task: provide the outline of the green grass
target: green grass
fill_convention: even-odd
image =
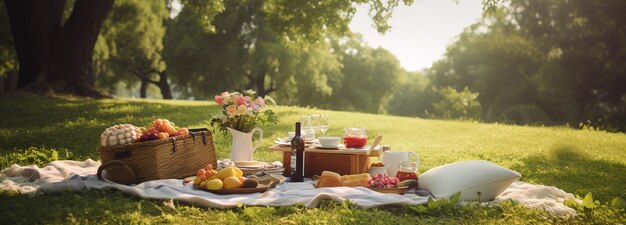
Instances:
[[[536,127],[490,124],[462,121],[443,121],[291,107],[275,107],[281,123],[263,127],[265,138],[263,145],[255,154],[255,159],[269,161],[280,160],[281,155],[265,150],[274,138],[285,135],[301,115],[315,113],[329,113],[331,120],[330,135],[341,135],[343,127],[356,126],[367,126],[369,135],[384,134],[383,142],[393,148],[414,151],[420,156],[421,171],[440,165],[461,160],[480,159],[488,160],[520,172],[526,182],[556,186],[570,192],[582,195],[591,192],[602,205],[592,210],[581,208],[576,219],[553,218],[541,211],[530,209],[514,204],[507,204],[497,207],[488,207],[473,205],[463,207],[453,206],[420,212],[413,207],[398,207],[374,209],[362,209],[349,205],[330,203],[318,208],[308,209],[297,206],[272,208],[251,207],[228,210],[200,208],[179,203],[178,211],[167,209],[159,200],[142,200],[110,191],[88,191],[49,195],[29,196],[6,192],[0,193],[0,224],[13,223],[99,223],[105,221],[113,223],[148,223],[157,222],[196,223],[381,223],[389,224],[402,223],[549,223],[623,223],[626,219],[624,211],[616,211],[606,204],[615,197],[625,198],[626,176],[626,135],[622,133],[611,133],[589,130],[576,130],[564,127]],[[195,101],[132,100],[128,99],[105,100],[41,97],[5,97],[0,97],[0,167],[4,168],[14,163],[25,164],[35,163],[43,164],[52,159],[53,150],[59,154],[56,158],[87,159],[100,159],[96,150],[100,133],[109,126],[121,123],[144,125],[156,118],[167,118],[179,125],[192,128],[208,127],[211,116],[219,109],[214,103]],[[215,133],[214,138],[219,159],[229,157],[230,137]]]

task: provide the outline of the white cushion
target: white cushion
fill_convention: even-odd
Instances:
[[[472,160],[453,163],[433,168],[420,175],[418,181],[418,185],[419,189],[427,190],[436,198],[449,198],[458,192],[461,192],[460,201],[466,201],[476,200],[485,201],[492,200],[506,189],[515,181],[521,177],[519,173],[500,166],[494,163],[482,160]]]

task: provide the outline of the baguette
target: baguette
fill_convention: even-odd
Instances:
[[[345,175],[341,176],[337,173],[329,171],[323,171],[319,179],[316,183],[316,187],[334,187],[343,186],[352,187],[363,186],[367,186],[367,182],[372,178],[369,173],[356,174],[350,175]]]

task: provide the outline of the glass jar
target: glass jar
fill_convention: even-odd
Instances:
[[[366,145],[367,141],[366,129],[364,128],[346,128],[345,131],[343,141],[345,145],[346,148],[362,148]]]
[[[415,179],[413,180],[417,180],[417,170],[418,170],[416,162],[405,161],[401,161],[403,162],[400,162],[398,167],[398,171],[396,174],[396,178],[397,178],[401,181]]]

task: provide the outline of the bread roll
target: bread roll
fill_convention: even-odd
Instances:
[[[352,187],[363,186],[367,186],[367,182],[371,179],[371,176],[367,173],[340,176],[339,174],[329,171],[323,171],[319,179],[316,184],[317,187],[334,187],[343,186]]]
[[[342,185],[341,178],[339,174],[329,171],[323,171],[317,183],[317,187],[337,187]]]

